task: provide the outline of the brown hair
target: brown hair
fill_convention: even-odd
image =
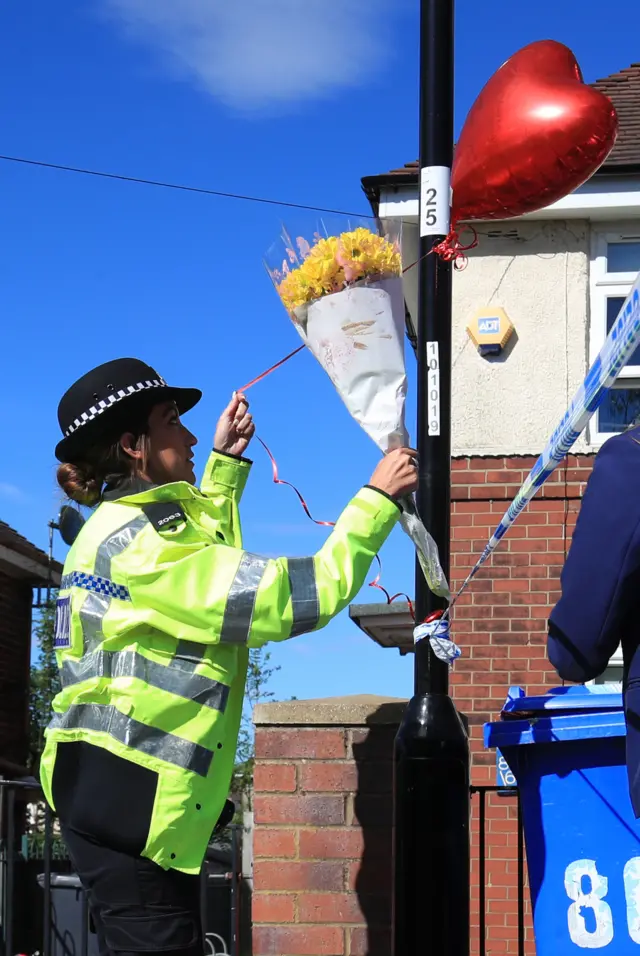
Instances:
[[[120,443],[120,438],[95,445],[85,452],[82,460],[62,463],[57,470],[57,482],[67,497],[83,505],[91,507],[100,501],[104,484],[116,484],[146,469],[149,451],[148,418],[148,409],[132,428],[121,427],[120,435],[129,432],[133,433],[143,454],[141,461],[134,459],[125,452]]]

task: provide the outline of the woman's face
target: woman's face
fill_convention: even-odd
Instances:
[[[132,457],[137,458],[142,466],[141,476],[156,484],[164,484],[177,481],[185,481],[195,485],[196,481],[193,463],[193,447],[197,444],[197,440],[181,422],[177,407],[173,402],[166,402],[154,406],[149,415],[148,424],[146,457],[133,439],[133,435],[125,435],[121,440],[123,447]]]

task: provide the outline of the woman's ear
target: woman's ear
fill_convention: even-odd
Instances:
[[[132,433],[125,433],[120,437],[119,444],[126,455],[138,462],[143,461],[145,454],[142,441]]]

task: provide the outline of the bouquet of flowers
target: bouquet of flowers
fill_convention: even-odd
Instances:
[[[286,230],[282,231],[282,243],[264,262],[277,291],[302,340],[328,374],[349,412],[384,453],[408,443],[405,416],[407,384],[404,356],[404,332],[405,310],[401,279],[402,271],[399,236],[377,234],[369,224],[330,235],[316,232],[310,240],[299,235],[294,242]],[[429,587],[434,593],[449,598],[448,584],[439,562],[437,546],[418,517],[413,499],[404,499],[402,525],[414,542]]]

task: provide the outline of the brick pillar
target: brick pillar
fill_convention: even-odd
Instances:
[[[392,780],[393,742],[406,702],[367,695],[323,700],[263,704],[256,707],[256,752],[254,818],[253,954],[259,956],[390,956]]]
[[[453,610],[453,632],[464,653],[451,672],[451,692],[457,708],[469,716],[473,785],[496,784],[496,754],[483,747],[483,724],[498,719],[509,685],[521,685],[528,694],[544,693],[561,683],[546,657],[547,621],[550,610],[560,596],[560,573],[569,548],[584,489],[591,472],[593,456],[568,456],[518,519]],[[535,457],[477,457],[455,458],[452,462],[452,544],[451,581],[453,591],[462,583],[535,461]],[[517,810],[514,799],[492,793],[486,800],[486,896],[487,952],[490,956],[517,953]],[[474,795],[472,805],[472,941],[477,945],[478,897],[478,873],[477,826],[479,795]],[[525,897],[526,956],[535,954],[528,890]]]

